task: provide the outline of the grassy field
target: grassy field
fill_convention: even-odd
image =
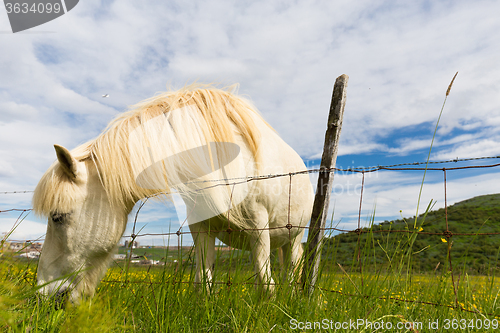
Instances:
[[[469,273],[482,274],[490,274],[490,270],[496,268],[500,242],[500,194],[492,194],[477,197],[462,201],[448,207],[448,222],[449,230],[453,235],[449,242],[453,242],[451,259],[454,268],[461,267],[466,268]],[[425,217],[425,222],[420,225],[422,233],[418,235],[413,244],[413,249],[416,253],[413,268],[423,272],[432,271],[439,264],[441,270],[443,263],[447,261],[447,242],[442,241],[442,233],[447,230],[446,224],[445,209],[430,211]],[[397,250],[394,240],[399,241],[404,238],[394,236],[396,231],[406,231],[414,229],[415,217],[410,218],[388,221],[373,226],[373,234],[362,234],[361,241],[365,243],[368,238],[376,244],[381,244],[374,247],[370,261],[382,263],[392,251]],[[338,247],[336,261],[344,265],[352,262],[352,254],[358,246],[358,235],[354,233],[344,233],[328,239],[328,246]],[[419,223],[424,220],[424,216],[422,214],[418,219]],[[485,233],[490,235],[478,235],[478,233]],[[370,231],[369,227],[364,231]]]
[[[448,267],[424,274],[415,273],[411,265],[416,255],[411,251],[418,234],[406,234],[392,244],[399,250],[391,252],[390,264],[364,266],[356,261],[357,254],[353,253],[352,265],[341,266],[335,263],[335,248],[325,250],[329,260],[324,260],[321,275],[312,296],[304,294],[298,284],[280,279],[279,267],[273,267],[277,284],[274,293],[264,292],[254,285],[253,273],[247,256],[241,251],[219,257],[215,274],[215,282],[210,292],[193,284],[194,274],[192,262],[184,259],[183,264],[159,266],[135,266],[120,262],[113,263],[92,299],[85,299],[79,304],[67,304],[64,309],[51,300],[40,300],[36,294],[35,281],[36,261],[23,261],[4,253],[0,258],[0,331],[5,332],[263,332],[315,332],[319,331],[358,332],[457,332],[473,332],[496,331],[500,328],[500,306],[498,298],[500,291],[500,280],[493,275],[469,275],[463,270],[454,272],[455,289]],[[368,257],[376,245],[366,241],[361,248],[361,259]]]
[[[429,236],[415,232],[378,234],[379,226],[373,226],[358,240],[349,242],[343,234],[335,241],[331,238],[325,239],[318,281],[311,296],[304,293],[299,282],[284,280],[274,251],[271,259],[276,287],[275,292],[266,292],[254,284],[254,274],[248,253],[237,250],[228,251],[220,249],[217,256],[214,283],[209,290],[194,284],[194,266],[192,249],[185,247],[179,250],[165,249],[134,249],[135,254],[150,259],[167,261],[167,265],[134,265],[122,260],[112,262],[94,297],[85,299],[78,304],[66,304],[62,306],[51,299],[41,299],[36,292],[36,260],[22,259],[9,252],[0,253],[0,332],[262,332],[459,332],[475,332],[496,331],[500,329],[500,278],[496,276],[498,269],[499,250],[497,244],[493,255],[484,256],[483,270],[476,270],[469,255],[463,255],[458,251],[451,261],[454,269],[451,274],[446,247],[439,250],[440,265],[422,271],[422,262],[429,259],[422,254],[429,249],[419,243],[429,241]],[[436,227],[440,216],[430,213],[420,219],[415,231]],[[413,231],[413,222],[393,221],[391,227],[403,224]],[[469,249],[480,237],[470,236],[467,245]],[[438,238],[431,245],[447,245]],[[489,220],[497,215],[489,214],[481,219]],[[482,228],[470,230],[477,233],[485,226],[481,223]],[[459,216],[469,216],[462,209]]]

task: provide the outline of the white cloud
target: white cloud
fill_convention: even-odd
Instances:
[[[270,123],[290,145],[306,158],[318,158],[321,154],[333,83],[336,77],[344,73],[350,76],[339,155],[383,153],[404,156],[426,151],[449,83],[455,72],[459,71],[443,114],[433,150],[433,160],[497,154],[500,131],[500,66],[497,59],[500,52],[500,42],[496,36],[500,26],[497,16],[500,6],[497,1],[418,1],[401,3],[393,1],[334,1],[313,3],[305,0],[292,3],[276,1],[232,2],[228,0],[183,2],[179,1],[138,3],[133,1],[104,2],[90,0],[80,3],[68,14],[32,30],[39,33],[0,34],[0,191],[33,189],[40,176],[55,158],[52,146],[55,142],[71,148],[96,136],[119,111],[162,90],[169,83],[177,87],[194,80],[241,84],[240,92],[250,97]],[[0,203],[29,206],[29,198],[17,199],[3,196]],[[388,191],[397,207],[402,194]],[[0,20],[0,30],[9,31],[7,20]],[[377,208],[387,201],[386,197],[377,196]],[[417,135],[407,135],[408,128],[419,128]],[[406,193],[405,188],[393,183],[394,189]],[[0,5],[0,16],[7,17]],[[101,98],[104,93],[110,94],[109,98]]]
[[[2,218],[0,221],[0,234],[2,238],[7,234],[9,234],[8,240],[38,240],[43,238],[46,232],[46,224],[41,223],[32,221],[26,219],[19,223],[16,219],[12,218]],[[16,224],[18,225],[11,234],[10,232]]]
[[[443,151],[435,155],[434,158],[440,160],[458,158],[470,158],[492,156],[500,156],[500,138],[494,138],[492,139],[487,139],[477,140],[470,142],[464,142],[459,146],[453,147],[452,149]]]

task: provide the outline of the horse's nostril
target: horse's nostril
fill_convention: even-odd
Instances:
[[[57,290],[56,297],[66,297],[69,291],[68,288],[61,288],[58,292]]]
[[[65,304],[68,299],[69,293],[69,289],[67,288],[62,288],[55,294],[54,299],[55,303],[55,307],[58,311],[58,309],[63,309],[65,306]]]

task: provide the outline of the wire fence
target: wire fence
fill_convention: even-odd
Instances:
[[[455,304],[443,304],[390,296],[376,297],[385,300],[389,299],[406,303],[418,303],[424,305],[447,307],[467,312],[477,313],[478,309],[467,309],[458,302],[456,278],[452,263],[452,238],[458,236],[477,236],[500,235],[500,232],[478,232],[474,233],[454,232],[450,231],[450,224],[448,220],[447,185],[447,179],[448,173],[458,170],[466,170],[495,168],[500,166],[500,162],[496,163],[500,156],[490,156],[477,158],[457,159],[442,161],[405,163],[389,165],[381,165],[364,168],[354,168],[311,169],[298,172],[217,180],[217,184],[207,184],[206,188],[214,186],[234,186],[245,183],[281,177],[286,177],[290,179],[288,191],[289,199],[294,194],[292,186],[292,178],[298,175],[314,173],[334,172],[353,173],[361,174],[361,190],[359,200],[359,211],[357,229],[344,229],[331,226],[322,228],[324,231],[350,233],[358,235],[357,249],[358,257],[353,259],[358,262],[361,272],[360,243],[361,235],[367,233],[405,233],[442,236],[448,243],[446,256],[449,266],[455,299]],[[429,171],[442,172],[443,180],[445,219],[445,229],[438,232],[432,232],[420,230],[376,230],[372,228],[361,228],[361,215],[363,200],[363,192],[366,186],[365,181],[365,174],[377,172],[390,172],[392,171],[402,171],[406,172],[417,171],[424,172]],[[191,231],[183,231],[186,221],[182,222],[178,229],[172,232],[160,233],[142,233],[136,230],[136,225],[140,219],[141,208],[145,205],[149,198],[145,198],[139,206],[135,214],[133,224],[133,233],[123,237],[130,238],[130,245],[138,238],[148,236],[160,236],[177,237],[177,247],[181,248],[181,239],[183,235],[193,234]],[[290,236],[293,229],[309,229],[309,226],[291,225],[290,220],[290,204],[289,202],[288,224],[277,227],[244,229],[240,231],[259,231],[279,229],[288,229]],[[13,213],[19,214],[12,230],[24,220],[32,209],[14,209],[0,210],[0,213]],[[375,297],[369,295],[355,294],[324,288],[319,285],[311,286],[323,292],[336,293],[348,297]],[[231,273],[229,270],[228,281],[212,281],[211,284],[225,285],[229,287],[239,284],[247,284],[258,285],[258,282],[236,282],[231,279]],[[205,231],[217,234],[234,232],[228,225],[227,229]],[[9,194],[30,193],[34,191],[7,191],[0,194]],[[449,166],[460,162],[473,162],[478,164],[470,165],[463,165]],[[43,242],[43,238],[33,240],[23,240],[28,244],[35,242]],[[500,318],[500,314],[490,313],[482,313],[485,315]],[[104,280],[103,283],[123,282],[124,281]],[[178,280],[171,283],[191,283],[193,282]],[[138,281],[129,281],[126,283],[141,283]],[[493,163],[484,163],[491,160]],[[152,283],[150,280],[143,283]]]

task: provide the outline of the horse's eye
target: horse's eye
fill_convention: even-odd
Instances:
[[[57,224],[62,224],[66,219],[69,214],[67,213],[53,213],[51,217],[52,221]]]

